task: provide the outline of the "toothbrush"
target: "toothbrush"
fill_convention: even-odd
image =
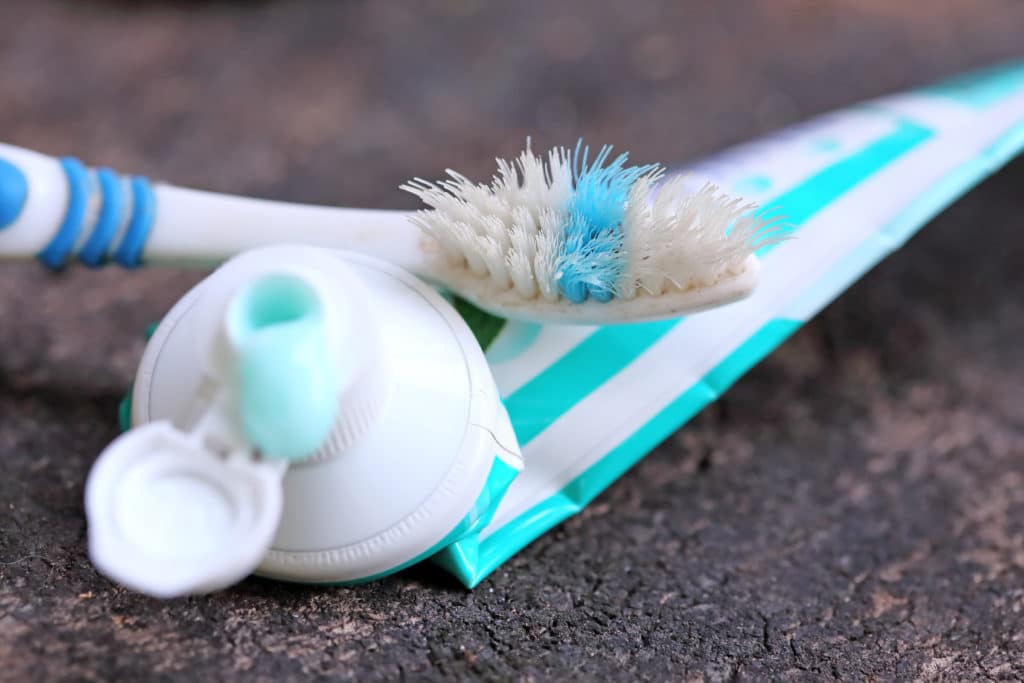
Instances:
[[[662,165],[627,166],[627,153],[611,158],[611,147],[602,147],[591,160],[589,147],[554,148],[545,155],[536,155],[528,145],[514,161],[497,160],[498,170],[490,184],[476,184],[454,171],[437,183],[417,178],[400,188],[418,196],[429,208],[415,212],[311,206],[217,194],[122,176],[107,168],[92,170],[74,158],[59,159],[0,143],[0,258],[37,258],[49,268],[60,269],[75,258],[93,268],[112,260],[128,268],[146,264],[217,263],[249,248],[278,243],[296,243],[361,252],[395,263],[501,317],[553,323],[610,324],[670,318],[730,303],[751,294],[758,280],[757,248],[786,239],[785,225],[757,205],[723,193],[710,183],[691,191],[684,176],[667,176]]]

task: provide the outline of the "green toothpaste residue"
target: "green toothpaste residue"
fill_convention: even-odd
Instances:
[[[452,302],[456,310],[467,323],[484,352],[490,347],[507,322],[505,319],[495,316],[480,309],[471,303],[459,297],[452,297]]]

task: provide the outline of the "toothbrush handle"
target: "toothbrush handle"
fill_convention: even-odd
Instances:
[[[410,213],[400,211],[329,207],[256,199],[189,189],[162,184],[156,186],[157,210],[153,229],[144,253],[146,262],[218,262],[251,248],[273,244],[292,243],[354,251],[383,259],[420,274],[429,275],[432,267],[425,254],[420,230],[408,220]]]
[[[74,257],[95,268],[112,260],[130,269],[145,263],[216,263],[249,248],[278,243],[295,243],[356,251],[375,256],[429,277],[431,269],[417,228],[408,221],[408,213],[397,211],[326,207],[261,200],[181,188],[135,176],[121,176],[108,169],[91,170],[72,158],[57,159],[36,152],[0,143],[0,258],[17,259],[35,257],[51,268],[60,269]]]

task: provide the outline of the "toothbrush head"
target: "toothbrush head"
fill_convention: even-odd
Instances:
[[[525,150],[513,161],[497,159],[498,171],[489,184],[477,184],[449,169],[448,178],[435,183],[418,178],[402,186],[431,208],[417,212],[412,219],[439,248],[444,262],[436,279],[483,308],[505,317],[550,322],[607,324],[669,318],[735,301],[748,295],[757,283],[757,249],[786,239],[785,225],[753,203],[728,195],[709,182],[695,188],[684,175],[667,176],[661,164],[629,166],[627,152],[612,157],[612,147],[604,146],[591,159],[589,147],[579,142],[574,149],[555,147],[542,156],[534,154],[528,142]]]

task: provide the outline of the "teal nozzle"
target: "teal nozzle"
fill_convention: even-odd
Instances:
[[[227,313],[227,338],[235,356],[243,427],[248,437],[267,457],[292,460],[304,458],[320,448],[332,430],[339,404],[339,379],[330,355],[330,341],[324,302],[318,292],[304,277],[291,274],[269,274],[261,277],[243,288],[232,300]]]

